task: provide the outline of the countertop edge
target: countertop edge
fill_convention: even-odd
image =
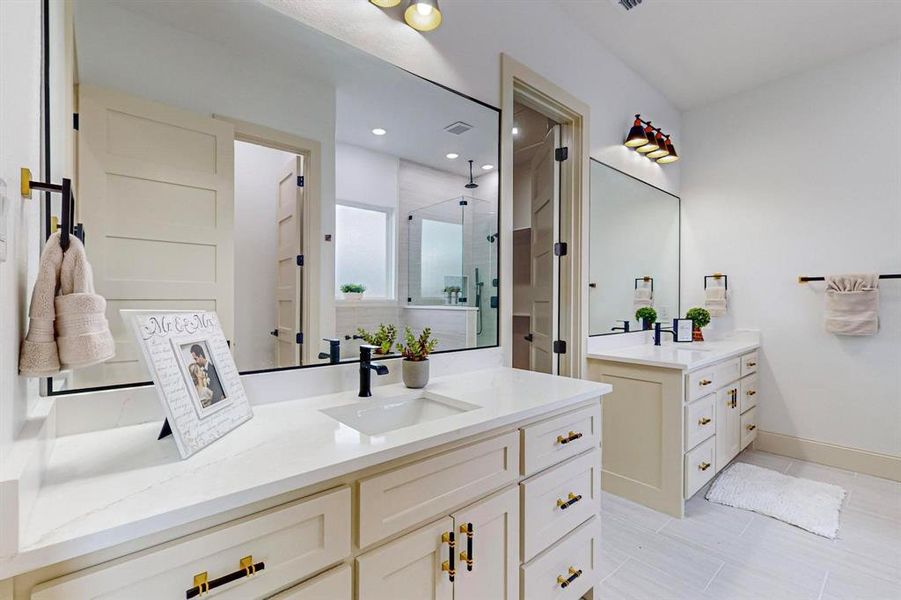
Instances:
[[[730,359],[758,349],[762,345],[758,342],[750,342],[742,346],[725,352],[709,352],[712,356],[689,364],[669,361],[662,361],[646,358],[618,356],[614,354],[592,353],[585,354],[588,360],[601,360],[609,362],[617,362],[662,368],[675,369],[690,372],[706,367],[721,361]]]

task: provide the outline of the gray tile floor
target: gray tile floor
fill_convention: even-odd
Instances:
[[[838,484],[848,491],[842,510],[838,538],[832,541],[762,515],[707,502],[703,490],[687,503],[685,519],[679,520],[607,493],[602,498],[602,540],[600,597],[605,600],[620,599],[660,600],[690,598],[708,599],[825,600],[901,600],[901,483],[755,451],[745,451],[737,459],[801,477]]]

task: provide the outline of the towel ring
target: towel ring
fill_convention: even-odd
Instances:
[[[723,288],[728,289],[728,276],[720,273],[714,273],[716,274],[704,276],[704,289],[707,289],[708,285],[708,279],[712,278],[717,280],[722,279],[723,281]]]
[[[635,278],[634,289],[638,289],[639,282],[650,282],[650,290],[653,295],[654,287],[654,279],[649,276],[643,276],[645,277]]]

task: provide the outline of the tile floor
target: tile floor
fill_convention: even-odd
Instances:
[[[703,489],[687,503],[685,519],[679,520],[607,493],[602,498],[602,540],[600,597],[605,600],[618,599],[663,600],[688,598],[726,600],[733,599],[790,600],[901,600],[901,483],[755,451],[746,451],[736,459],[781,471],[788,474],[842,485],[848,492],[842,510],[838,539],[829,540],[759,514],[706,502]]]

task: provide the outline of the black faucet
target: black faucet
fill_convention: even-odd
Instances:
[[[661,346],[661,333],[668,333],[672,335],[675,342],[676,339],[676,334],[675,330],[665,329],[661,329],[661,323],[657,321],[654,325],[654,346]]]
[[[329,344],[329,352],[320,352],[318,356],[319,359],[329,359],[329,364],[337,364],[340,360],[340,340],[331,338],[323,338],[323,341],[327,341]]]
[[[372,395],[371,388],[371,370],[375,371],[377,375],[385,375],[389,372],[387,367],[380,363],[371,362],[372,351],[379,347],[372,345],[360,345],[360,364],[359,368],[360,384],[358,397],[368,397]]]
[[[620,330],[624,332],[630,332],[630,321],[628,320],[619,320],[616,322],[622,322],[624,326],[620,327],[615,327],[611,328],[611,331],[616,331]]]

